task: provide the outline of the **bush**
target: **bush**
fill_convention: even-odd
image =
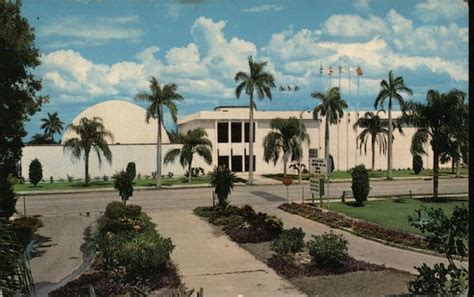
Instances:
[[[418,175],[421,171],[423,168],[423,161],[421,156],[417,154],[418,155],[414,155],[413,158],[412,165],[414,173]]]
[[[174,173],[172,172],[168,172],[168,178],[172,178],[174,175]]]
[[[224,166],[215,167],[211,175],[211,185],[214,186],[214,192],[216,193],[218,200],[218,204],[221,208],[225,208],[227,205],[227,199],[233,188],[236,179],[235,174],[230,171],[231,170]]]
[[[228,216],[222,216],[215,219],[210,223],[217,225],[222,225],[224,229],[224,230],[237,227],[244,223],[244,219],[242,216],[236,215],[232,215]]]
[[[104,175],[102,179],[103,179],[104,182],[106,182],[110,179],[109,178],[107,175]]]
[[[72,175],[71,177],[68,173],[67,176],[68,183],[69,182],[73,182],[73,178],[74,179]]]
[[[301,228],[292,228],[287,230],[283,230],[279,237],[272,242],[271,246],[271,250],[275,252],[278,257],[283,258],[293,258],[294,254],[300,252],[304,246],[304,238],[305,234]]]
[[[309,252],[312,258],[312,263],[317,266],[323,268],[335,268],[341,266],[348,257],[347,250],[348,250],[347,245],[348,241],[341,235],[337,235],[331,231],[330,233],[325,232],[323,235],[315,236],[313,234],[313,239],[309,241],[307,245],[309,249]]]
[[[126,202],[129,198],[129,197],[133,196],[133,188],[132,179],[130,173],[123,171],[123,170],[115,175],[114,176],[115,181],[114,184],[114,188],[118,190],[119,192],[119,196],[121,197],[123,204],[126,204]]]
[[[50,183],[53,183],[54,181],[53,176],[50,176]]]
[[[352,186],[351,186],[353,193],[354,198],[359,206],[363,205],[364,201],[367,201],[367,199],[370,189],[369,179],[368,172],[364,165],[358,165],[352,169],[351,173],[352,177]]]
[[[447,268],[443,263],[437,264],[436,263],[432,269],[424,263],[421,267],[415,267],[419,273],[415,280],[408,282],[408,288],[410,293],[417,296],[467,296],[468,282],[468,274],[467,270],[458,268],[455,265],[449,264]]]
[[[36,158],[32,160],[29,166],[29,179],[32,184],[36,187],[38,183],[42,180],[43,177],[42,166],[40,162],[37,158]]]
[[[132,182],[135,179],[136,175],[136,166],[134,162],[130,162],[127,164],[126,171],[127,174],[130,178]]]
[[[269,216],[266,214],[258,212],[260,213],[254,214],[244,218],[245,220],[244,224],[234,228],[230,228],[226,231],[229,236],[235,241],[239,243],[252,243],[263,242],[272,240],[276,238],[281,234],[283,227],[282,221],[274,216]]]

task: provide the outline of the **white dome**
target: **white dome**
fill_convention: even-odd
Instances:
[[[111,100],[99,103],[88,108],[79,114],[71,123],[78,124],[81,118],[85,117],[90,119],[94,117],[98,117],[102,118],[105,128],[113,133],[114,139],[113,144],[143,144],[156,143],[157,139],[157,120],[151,119],[149,124],[145,119],[146,111],[145,109],[133,103],[123,100]],[[76,136],[74,132],[70,131],[66,131],[62,138],[62,144],[68,139]],[[163,126],[162,129],[162,143],[169,143],[169,138]]]

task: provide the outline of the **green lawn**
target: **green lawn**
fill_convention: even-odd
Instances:
[[[408,223],[408,215],[414,214],[415,209],[420,209],[422,206],[438,208],[442,208],[446,214],[450,214],[456,205],[464,204],[466,207],[468,203],[467,197],[457,197],[455,198],[451,198],[446,202],[441,202],[435,203],[420,199],[413,199],[405,198],[397,202],[391,199],[374,201],[368,201],[364,207],[357,207],[339,202],[337,203],[330,203],[329,208],[332,211],[339,212],[351,217],[361,219],[384,226],[389,228],[407,232],[421,234],[416,228],[411,227]]]
[[[35,188],[30,184],[18,184],[14,185],[14,191],[35,191],[58,190],[86,189],[91,188],[98,188],[113,187],[113,180],[107,181],[94,181],[90,182],[88,186],[85,186],[83,182],[56,182],[52,183],[48,182],[40,182]],[[171,178],[165,177],[162,180],[162,185],[166,186],[196,184],[210,184],[210,176],[207,175],[205,176],[192,177],[191,183],[188,183],[187,177],[175,177]],[[155,186],[155,180],[151,179],[137,179],[133,181],[135,186]],[[246,179],[237,178],[237,182],[246,182]]]
[[[432,170],[423,170],[417,175],[413,173],[413,170],[409,170],[403,169],[405,170],[395,170],[392,172],[393,177],[431,177],[433,173],[432,174]],[[339,179],[351,179],[351,175],[350,172],[344,171],[335,171],[330,175],[330,179],[336,180]],[[383,171],[368,172],[370,177],[379,178],[383,178],[387,176],[387,172],[385,170]],[[277,180],[282,180],[284,174],[268,174],[263,176],[270,178]],[[452,174],[450,169],[442,169],[440,172],[440,176],[453,176],[456,174]],[[468,175],[468,168],[461,168],[461,175]],[[303,172],[302,177],[303,180],[309,180],[309,174]],[[298,175],[288,175],[292,177],[295,182],[297,182],[299,177]]]

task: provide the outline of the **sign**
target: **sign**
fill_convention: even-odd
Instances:
[[[311,177],[310,180],[310,193],[316,195],[321,196],[319,195],[324,195],[324,180],[318,177]]]
[[[288,186],[292,184],[292,180],[293,181],[291,176],[285,176],[282,181],[285,186]]]
[[[313,175],[320,176],[318,177],[325,178],[327,175],[327,160],[324,158],[310,158],[309,163],[310,167],[309,168],[309,173]]]

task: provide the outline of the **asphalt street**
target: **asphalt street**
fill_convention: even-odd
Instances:
[[[26,206],[28,215],[37,215],[49,216],[85,213],[89,212],[93,214],[103,211],[109,202],[120,200],[117,192],[99,192],[95,193],[56,194],[46,195],[36,195],[26,196]],[[129,202],[143,206],[144,211],[156,211],[162,209],[191,210],[195,207],[212,204],[212,188],[192,188],[190,189],[171,189],[135,191]],[[287,188],[282,185],[257,185],[253,186],[236,186],[230,197],[231,204],[248,204],[261,206],[283,203],[287,198]],[[432,180],[395,180],[391,181],[372,181],[370,197],[397,195],[409,195],[411,190],[412,195],[429,195],[432,191]],[[440,179],[439,190],[440,194],[468,193],[468,178],[463,178]],[[309,184],[298,185],[296,184],[289,187],[289,195],[290,201],[300,202],[302,198],[302,188],[304,188],[304,197],[310,200]],[[331,183],[329,190],[329,198],[339,199],[343,191],[350,189],[350,183]]]

